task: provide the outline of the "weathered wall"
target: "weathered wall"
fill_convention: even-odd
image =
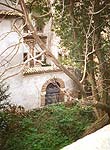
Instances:
[[[20,42],[22,42],[22,40],[18,33],[16,32],[15,31],[13,25],[13,24],[15,20],[16,19],[8,18],[10,19],[6,18],[8,19],[3,19],[0,23],[0,52],[1,54],[4,50],[5,52],[1,55],[0,56],[1,57],[6,59],[3,61],[7,60],[7,61],[11,59],[10,64],[8,64],[9,66],[15,64],[13,65],[20,63],[21,63],[22,59],[22,44],[19,45]],[[21,25],[22,21],[18,21],[20,22],[17,22],[18,26]],[[13,59],[10,58],[12,58],[13,55],[16,54],[17,52],[17,55],[14,56]],[[6,57],[7,56],[9,57]]]

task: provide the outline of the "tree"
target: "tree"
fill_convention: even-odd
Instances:
[[[77,60],[80,65],[83,69],[83,76],[81,82],[83,82],[85,78],[86,77],[87,77],[91,85],[93,98],[94,100],[106,103],[109,103],[109,71],[109,52],[110,54],[109,47],[110,47],[109,42],[109,27],[110,29],[109,22],[110,22],[109,17],[109,1],[77,1],[75,1],[69,0],[64,3],[61,2],[63,1],[56,1],[56,15],[55,17],[56,21],[55,26],[55,30],[62,38],[61,44],[66,47],[68,47],[73,55],[73,61],[77,63]],[[63,9],[63,13],[62,15],[62,11]],[[106,34],[106,39],[105,37]]]

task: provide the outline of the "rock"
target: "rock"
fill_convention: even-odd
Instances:
[[[110,125],[108,125],[95,132],[91,134],[84,137],[85,138],[80,139],[73,143],[67,146],[60,150],[110,150]]]

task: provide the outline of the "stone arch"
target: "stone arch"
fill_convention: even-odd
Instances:
[[[41,106],[44,106],[45,104],[45,100],[46,90],[47,86],[51,83],[57,82],[60,86],[61,89],[64,89],[65,87],[64,81],[62,79],[58,78],[54,78],[52,79],[48,79],[50,80],[46,81],[42,87],[41,92]],[[62,99],[64,99],[64,95],[61,91],[62,97]]]

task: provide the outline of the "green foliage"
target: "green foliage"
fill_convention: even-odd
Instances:
[[[47,1],[43,0],[42,1],[40,0],[35,1],[31,0],[28,0],[26,6],[27,4],[28,9],[30,13],[34,14],[35,17],[36,15],[36,24],[38,28],[38,29],[42,29],[47,21],[49,20],[50,16],[51,15],[46,15],[44,14],[48,14],[50,10],[49,3]],[[45,15],[45,17],[40,17],[43,15]]]
[[[12,113],[3,113],[4,117],[4,124],[5,124],[4,128],[1,128],[1,137],[2,135],[1,142],[1,147],[0,149],[5,150],[54,150],[58,150],[66,145],[67,145],[79,138],[87,127],[94,121],[94,118],[92,113],[92,109],[88,108],[82,108],[78,105],[70,107],[66,107],[66,106],[62,104],[60,105],[52,105],[40,110],[36,110],[29,112],[27,112],[23,115],[16,115]]]
[[[7,106],[8,104],[8,99],[10,95],[8,92],[9,88],[10,87],[5,84],[7,83],[0,82],[0,109],[1,109]]]
[[[8,92],[9,86],[6,85],[6,83],[0,82],[0,130],[5,131],[6,127],[6,120],[4,120],[5,116],[5,115],[1,110],[8,106],[9,103],[8,100],[10,94]],[[1,142],[2,136],[2,132],[0,132],[0,144]]]
[[[61,38],[61,46],[64,47],[62,46],[66,47],[66,49],[70,51],[70,54],[72,61],[77,63],[80,67],[83,65],[84,61],[85,47],[86,35],[88,32],[88,30],[90,34],[91,32],[91,36],[89,36],[89,51],[91,51],[92,43],[91,42],[94,35],[93,36],[94,32],[96,35],[101,34],[102,30],[103,31],[106,33],[108,32],[104,29],[108,28],[109,29],[110,27],[109,22],[110,24],[110,19],[108,14],[109,8],[108,2],[102,1],[100,3],[95,0],[96,1],[88,0],[84,0],[80,2],[78,1],[72,1],[68,0],[64,2],[64,6],[62,2],[63,1],[56,0],[55,3],[54,25],[54,30]],[[95,12],[99,11],[102,7],[103,8],[106,7],[106,9],[104,9],[99,13],[92,16],[91,13],[92,12],[96,11]],[[104,54],[105,56],[106,54],[104,48],[102,50]],[[102,38],[101,40],[103,41],[105,39]],[[94,43],[97,45],[99,42]],[[100,43],[102,46],[102,44],[104,42]],[[91,20],[91,24],[90,22]],[[96,29],[96,33],[95,31]]]

